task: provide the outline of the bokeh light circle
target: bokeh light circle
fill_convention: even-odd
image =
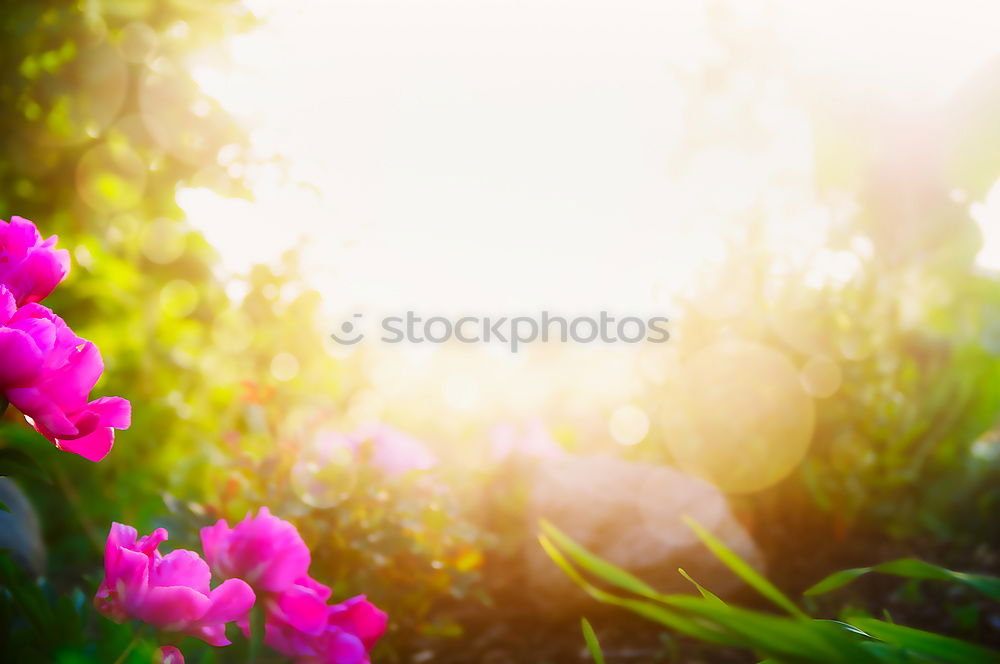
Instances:
[[[299,372],[300,364],[297,358],[293,354],[286,352],[282,352],[277,354],[273,357],[270,365],[270,369],[272,374],[276,380],[283,381],[291,380],[297,376]]]
[[[303,451],[291,469],[291,481],[292,489],[302,502],[314,508],[323,509],[336,506],[348,498],[357,481],[357,463],[353,452],[340,435],[331,433],[320,434],[311,449]]]
[[[211,332],[213,344],[218,348],[227,353],[238,353],[247,349],[253,341],[252,322],[240,309],[231,309],[218,314],[212,326]]]
[[[812,397],[823,398],[831,396],[839,389],[842,381],[842,372],[839,364],[825,355],[812,356],[800,370],[800,380],[803,387]]]
[[[800,352],[808,354],[824,354],[831,355],[836,352],[832,340],[836,337],[831,333],[827,299],[820,291],[805,290],[793,297],[785,297],[777,303],[770,315],[771,327],[783,341]]]
[[[145,189],[147,174],[146,165],[136,152],[126,145],[117,143],[103,143],[88,150],[81,158],[77,165],[76,176],[77,190],[80,197],[88,206],[99,212],[125,211],[134,207],[141,201]]]
[[[129,79],[127,66],[113,46],[103,42],[90,45],[68,41],[57,57],[66,60],[54,73],[30,73],[29,78],[37,77],[41,88],[37,102],[40,106],[46,129],[41,135],[43,142],[63,147],[78,145],[99,137],[119,114],[125,102]]]
[[[637,444],[645,438],[649,430],[649,419],[644,410],[632,404],[626,404],[615,409],[609,420],[609,430],[615,441],[622,445],[628,446]]]
[[[162,287],[160,294],[160,306],[164,314],[177,318],[182,318],[191,314],[197,306],[199,301],[199,294],[197,288],[187,280],[177,279],[169,282]]]
[[[184,251],[186,244],[186,233],[177,221],[164,218],[159,218],[143,226],[141,238],[141,247],[143,255],[149,260],[158,264],[169,264],[180,258]]]
[[[686,362],[665,406],[664,426],[666,442],[679,465],[688,472],[704,478],[728,492],[747,493],[767,488],[789,475],[805,455],[811,439],[815,417],[813,401],[802,388],[796,368],[783,354],[767,346],[755,343],[725,341],[702,350]]]
[[[147,23],[135,21],[126,25],[122,30],[119,48],[123,58],[127,61],[133,63],[142,63],[153,55],[158,46],[159,38],[156,32]]]
[[[203,164],[213,160],[221,147],[232,142],[233,129],[225,115],[216,113],[196,113],[196,109],[204,109],[205,96],[196,83],[191,80],[174,64],[159,57],[140,82],[138,92],[140,109],[144,123],[152,138],[173,157],[192,164]]]

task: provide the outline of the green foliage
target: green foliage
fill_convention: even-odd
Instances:
[[[584,550],[550,524],[542,524],[541,544],[548,554],[576,583],[597,600],[623,608],[688,636],[710,643],[749,650],[773,662],[871,663],[944,662],[969,664],[1000,661],[1000,653],[954,638],[863,616],[844,616],[842,621],[809,618],[772,585],[699,526],[694,529],[704,543],[730,568],[769,599],[790,612],[791,618],[726,605],[713,596],[662,595],[635,581],[632,576]],[[949,571],[926,564],[890,564],[893,573],[912,578],[943,578],[954,580]],[[600,589],[582,575],[580,569],[587,572],[601,582],[625,595]],[[1000,583],[1000,579],[991,578],[991,583]],[[638,593],[643,599],[628,597]]]
[[[29,217],[71,251],[74,269],[48,303],[80,334],[99,345],[107,368],[96,393],[125,395],[134,404],[134,420],[106,461],[96,465],[51,447],[0,400],[0,473],[21,479],[42,515],[52,574],[38,584],[0,558],[0,652],[18,661],[113,662],[128,648],[139,626],[117,625],[95,614],[90,603],[104,542],[110,521],[171,528],[172,544],[196,548],[198,528],[224,517],[233,522],[262,504],[297,524],[314,553],[313,575],[334,587],[336,599],[363,592],[391,614],[396,648],[417,637],[461,634],[448,603],[485,600],[480,577],[485,550],[496,544],[517,552],[512,516],[499,532],[488,532],[470,516],[466,499],[482,488],[448,468],[389,479],[362,462],[350,470],[326,466],[310,477],[331,493],[318,501],[304,495],[301,456],[320,428],[344,428],[353,396],[365,384],[357,361],[337,359],[324,346],[318,294],[303,285],[294,251],[273,266],[222,279],[214,249],[187,223],[174,195],[179,187],[208,186],[228,195],[250,195],[219,153],[235,155],[238,166],[252,166],[244,134],[219,105],[202,93],[190,75],[194,53],[254,24],[239,2],[62,1],[0,2],[0,218]],[[1000,456],[996,443],[983,444],[1000,414],[1000,280],[971,263],[977,240],[969,216],[949,198],[955,186],[979,197],[997,176],[993,103],[971,114],[978,123],[946,146],[950,176],[883,190],[884,177],[826,116],[818,118],[819,188],[829,191],[849,179],[859,213],[833,226],[824,248],[854,255],[860,267],[852,280],[807,286],[820,257],[802,256],[788,266],[769,252],[753,224],[715,276],[743,299],[743,306],[721,315],[705,313],[704,301],[693,299],[671,314],[681,328],[672,343],[682,361],[719,339],[738,338],[773,346],[800,368],[813,357],[833,358],[842,374],[839,390],[815,400],[817,418],[808,455],[788,481],[739,503],[758,525],[781,520],[808,496],[842,533],[857,525],[904,538],[919,533],[962,544],[1000,528]],[[693,523],[709,548],[788,617],[730,606],[682,572],[702,596],[663,595],[640,579],[591,554],[547,523],[542,546],[592,596],[706,642],[752,650],[775,661],[913,662],[990,661],[996,656],[966,642],[847,612],[837,621],[811,619],[778,588]],[[805,594],[822,595],[871,572],[967,585],[996,600],[1000,591],[994,577],[959,573],[910,559],[833,573]],[[260,643],[259,619],[253,636],[219,658],[273,660]],[[217,661],[210,648],[190,639],[183,646],[190,662]],[[293,356],[299,371],[279,380],[270,369],[279,353]],[[146,663],[157,639],[150,635],[134,645],[127,661]],[[594,662],[604,659],[589,622],[582,625]],[[846,169],[838,158],[824,159],[824,149],[856,154]],[[649,440],[669,438],[654,416]],[[658,388],[647,396],[663,412],[663,394]],[[616,592],[594,586],[583,574],[602,580]]]
[[[294,456],[316,421],[339,427],[351,388],[342,361],[330,356],[318,316],[319,296],[301,282],[294,253],[278,264],[226,279],[247,294],[234,300],[227,295],[213,248],[186,221],[174,197],[178,188],[208,186],[226,195],[249,195],[229,165],[254,166],[241,128],[192,80],[192,59],[199,51],[254,25],[253,16],[236,0],[204,2],[4,3],[0,9],[0,120],[5,150],[0,165],[0,218],[18,215],[34,220],[46,236],[57,232],[73,263],[69,278],[46,302],[80,335],[98,344],[105,361],[105,373],[94,393],[123,395],[133,403],[133,427],[118,434],[113,453],[99,465],[56,450],[9,411],[0,423],[0,472],[32,480],[25,486],[43,517],[53,585],[68,589],[99,569],[104,540],[112,520],[131,524],[144,531],[161,524],[170,528],[174,545],[196,547],[197,528],[223,516],[235,521],[260,504],[299,524],[314,552],[313,575],[336,588],[337,598],[365,591],[392,615],[396,629],[447,632],[455,627],[433,611],[441,599],[468,594],[481,558],[477,530],[463,520],[452,496],[428,479],[412,493],[409,487],[381,489],[381,477],[358,477],[336,506],[312,509],[294,491],[290,482]],[[296,358],[299,372],[280,381],[270,370],[273,359],[284,352]]]
[[[98,615],[91,604],[89,595],[76,588],[69,592],[58,592],[45,581],[35,582],[27,578],[5,552],[0,552],[0,623],[5,626],[0,632],[0,650],[7,661],[70,664],[95,662],[148,663],[157,645],[150,637],[143,639],[135,625],[117,625]]]
[[[1000,279],[975,267],[969,257],[957,260],[946,243],[905,261],[851,247],[871,245],[874,232],[861,217],[835,227],[821,252],[839,251],[857,261],[857,272],[846,283],[832,280],[808,286],[820,258],[801,257],[792,265],[770,254],[760,242],[734,248],[712,279],[728,285],[743,306],[721,317],[706,315],[704,302],[712,293],[702,292],[682,305],[677,340],[679,364],[721,339],[760,343],[783,354],[799,371],[815,358],[833,363],[839,376],[834,392],[813,398],[816,415],[808,453],[791,478],[744,501],[761,521],[783,519],[799,510],[803,493],[843,532],[854,526],[882,531],[901,538],[927,533],[943,541],[970,536],[992,520],[1000,503],[995,445],[987,443],[1000,415],[1000,352],[995,331],[1000,321]],[[671,394],[684,392],[683,374],[672,364],[664,378]],[[666,442],[685,433],[665,425],[651,435]],[[951,223],[951,216],[937,222],[942,229]],[[649,395],[662,400],[662,390]]]

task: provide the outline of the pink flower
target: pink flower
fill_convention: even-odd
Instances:
[[[101,461],[111,449],[114,439],[113,429],[125,429],[130,426],[131,408],[128,401],[119,397],[101,398],[89,402],[89,394],[103,371],[103,361],[95,345],[75,335],[65,322],[44,306],[32,303],[17,308],[14,296],[6,287],[0,285],[0,393],[26,416],[30,424],[59,448],[78,454],[92,461]]]
[[[216,646],[229,645],[224,624],[244,617],[254,604],[255,596],[251,588],[241,579],[228,579],[214,589],[210,589],[211,573],[208,566],[195,552],[179,549],[162,556],[156,548],[167,539],[167,532],[161,528],[139,539],[134,528],[114,522],[107,541],[105,555],[105,577],[95,597],[95,606],[102,613],[118,623],[133,617],[165,631],[188,634]]]
[[[0,286],[5,286],[13,295],[18,306],[43,300],[67,275],[69,268],[69,255],[67,251],[55,249],[56,235],[44,241],[33,222],[14,215],[9,223],[0,220]]]
[[[368,601],[364,594],[349,599],[339,604],[331,606],[328,618],[327,635],[343,632],[356,637],[370,651],[381,637],[387,628],[388,618],[387,614]]]
[[[329,448],[344,447],[357,457],[366,460],[373,466],[387,476],[396,476],[417,470],[427,470],[438,465],[438,459],[422,441],[385,424],[371,423],[361,427],[351,434],[346,435],[328,432],[321,434],[316,441],[320,453],[329,452]]]
[[[265,643],[280,653],[295,658],[296,664],[366,664],[370,661],[368,653],[387,628],[387,615],[372,604],[363,596],[356,596],[341,603],[329,606],[325,604],[331,593],[330,589],[307,577],[297,584],[298,591],[310,596],[311,602],[302,602],[291,611],[283,592],[266,603]],[[323,607],[318,624],[313,609],[317,602]],[[240,623],[246,634],[248,630],[245,623]],[[308,605],[308,614],[302,611]]]
[[[267,507],[261,507],[255,517],[248,513],[245,519],[230,529],[225,519],[201,530],[201,537],[206,559],[217,574],[224,578],[243,578],[259,592],[272,592],[284,590],[306,575],[310,562],[310,552],[294,525],[272,515]]]
[[[185,664],[184,658],[180,650],[173,646],[162,646],[154,653],[153,664]]]
[[[272,515],[267,507],[261,507],[256,516],[250,515],[231,529],[224,519],[201,530],[201,537],[206,558],[219,576],[246,579],[256,590],[265,614],[265,643],[280,653],[294,657],[300,664],[360,664],[368,661],[368,652],[385,629],[387,616],[361,596],[333,606],[327,605],[332,590],[308,576],[310,553],[294,525]],[[249,621],[242,618],[240,625],[245,634],[249,634]]]
[[[562,456],[565,452],[558,442],[554,440],[544,425],[541,421],[534,421],[523,428],[518,427],[511,423],[503,423],[496,426],[491,432],[490,438],[491,446],[491,457],[494,462],[500,462],[512,457],[520,457],[542,459],[553,459]]]
[[[325,625],[329,588],[324,595],[319,589],[324,588],[307,577],[311,557],[308,549],[294,525],[272,515],[267,507],[261,507],[256,516],[250,515],[230,529],[225,519],[200,531],[205,558],[219,576],[225,578],[242,578],[255,588],[266,608],[269,617],[273,616],[297,630],[309,633],[319,633]]]

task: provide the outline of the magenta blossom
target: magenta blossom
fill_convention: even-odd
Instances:
[[[257,515],[249,515],[232,529],[224,519],[200,531],[206,558],[216,573],[223,577],[245,579],[255,588],[265,616],[265,643],[279,652],[296,658],[297,664],[361,664],[368,661],[368,652],[385,629],[387,615],[360,596],[337,605],[327,605],[332,590],[308,576],[310,553],[294,525],[272,515],[267,507],[261,507]],[[245,634],[249,632],[249,622],[245,619],[239,622]]]
[[[9,223],[0,220],[0,285],[5,286],[13,295],[18,306],[43,300],[67,275],[69,268],[69,255],[67,251],[55,249],[56,235],[44,240],[33,222],[14,215]]]
[[[211,573],[207,564],[195,552],[179,549],[162,556],[156,547],[168,538],[167,532],[161,528],[139,539],[134,528],[114,522],[108,537],[105,554],[105,577],[95,597],[95,606],[103,614],[117,622],[132,618],[151,624],[161,630],[188,634],[216,646],[228,645],[230,641],[225,637],[225,624],[245,617],[255,602],[255,595],[247,583],[239,579],[228,579],[214,589],[210,589]]]
[[[185,664],[184,658],[180,650],[173,646],[162,646],[154,653],[153,664]]]
[[[272,592],[284,590],[306,575],[310,562],[310,552],[294,525],[272,515],[267,507],[261,507],[255,517],[250,513],[232,529],[225,520],[218,521],[215,525],[201,529],[201,537],[206,559],[216,573],[225,578],[242,578],[260,592]]]
[[[0,284],[0,394],[24,414],[33,427],[61,449],[78,454],[92,461],[101,461],[111,449],[114,439],[113,429],[125,429],[130,426],[131,408],[127,400],[117,397],[101,398],[89,402],[89,393],[103,371],[103,361],[95,345],[75,335],[65,322],[44,306],[31,303],[17,309],[14,295]]]
[[[326,605],[332,590],[307,576],[295,585],[295,603],[289,602],[288,591],[277,594],[266,602],[265,643],[280,653],[295,658],[296,664],[368,664],[369,652],[384,632],[387,625],[387,615],[362,596],[356,596],[336,605]],[[313,609],[317,604],[323,608],[318,623]],[[248,623],[241,621],[241,628],[248,634]]]
[[[321,598],[307,575],[311,559],[309,550],[293,524],[272,515],[267,507],[261,507],[255,517],[250,514],[232,529],[224,519],[200,531],[206,560],[221,578],[242,578],[255,588],[270,616],[275,616],[296,629],[309,633],[319,633],[325,626],[327,609],[326,602],[329,592]]]

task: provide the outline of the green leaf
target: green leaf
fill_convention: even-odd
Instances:
[[[742,647],[750,649],[779,661],[795,661],[822,662],[826,664],[859,664],[877,661],[860,648],[860,642],[864,637],[823,620],[818,620],[791,618],[725,605],[706,599],[688,596],[673,596],[669,598],[670,607],[695,614],[725,629],[729,634],[739,637]]]
[[[48,642],[51,638],[50,627],[52,627],[52,612],[50,604],[37,584],[27,578],[20,568],[11,557],[7,549],[0,549],[0,586],[8,591],[19,609],[39,638],[44,642]]]
[[[0,449],[0,476],[6,476],[38,480],[46,483],[50,482],[49,477],[32,457],[22,451],[9,448]]]
[[[1000,602],[1000,578],[984,575],[962,573],[931,564],[921,560],[909,558],[896,560],[870,567],[848,569],[833,573],[805,591],[805,596],[814,596],[823,594],[839,588],[868,573],[875,572],[914,579],[936,580],[960,583],[978,591],[995,601]]]
[[[848,619],[851,624],[883,642],[944,662],[955,664],[982,664],[992,662],[1000,662],[1000,653],[961,640],[871,618],[857,617]]]
[[[539,539],[543,548],[559,567],[586,592],[599,601],[629,610],[643,617],[701,641],[756,651],[786,662],[795,661],[823,662],[841,664],[859,664],[880,661],[858,645],[858,635],[819,621],[803,620],[765,614],[727,606],[717,600],[683,595],[659,595],[658,602],[625,598],[597,588],[590,584],[548,537],[542,535]]]
[[[804,591],[804,596],[817,596],[837,589],[874,570],[873,566],[872,567],[856,568],[842,570],[829,575],[813,586]]]
[[[799,608],[775,586],[724,544],[694,520],[685,515],[683,518],[686,523],[712,552],[737,575],[766,598],[795,617],[802,619],[808,619],[807,615]]]
[[[707,625],[659,605],[646,601],[623,598],[599,589],[585,579],[548,538],[543,535],[539,537],[540,544],[553,561],[578,585],[593,598],[604,603],[628,609],[642,616],[700,640],[727,645],[739,645],[739,642],[714,629]]]
[[[591,553],[570,538],[549,522],[543,519],[540,523],[542,529],[548,537],[570,556],[580,567],[610,584],[638,595],[652,599],[659,599],[662,595],[647,584],[631,574]]]
[[[704,598],[725,606],[727,604],[713,593],[702,586],[698,583],[682,568],[678,568],[678,572],[688,581],[693,584],[702,596]]]
[[[591,656],[596,664],[605,664],[605,660],[596,635],[590,623],[586,618],[581,618],[581,624],[584,638]]]

